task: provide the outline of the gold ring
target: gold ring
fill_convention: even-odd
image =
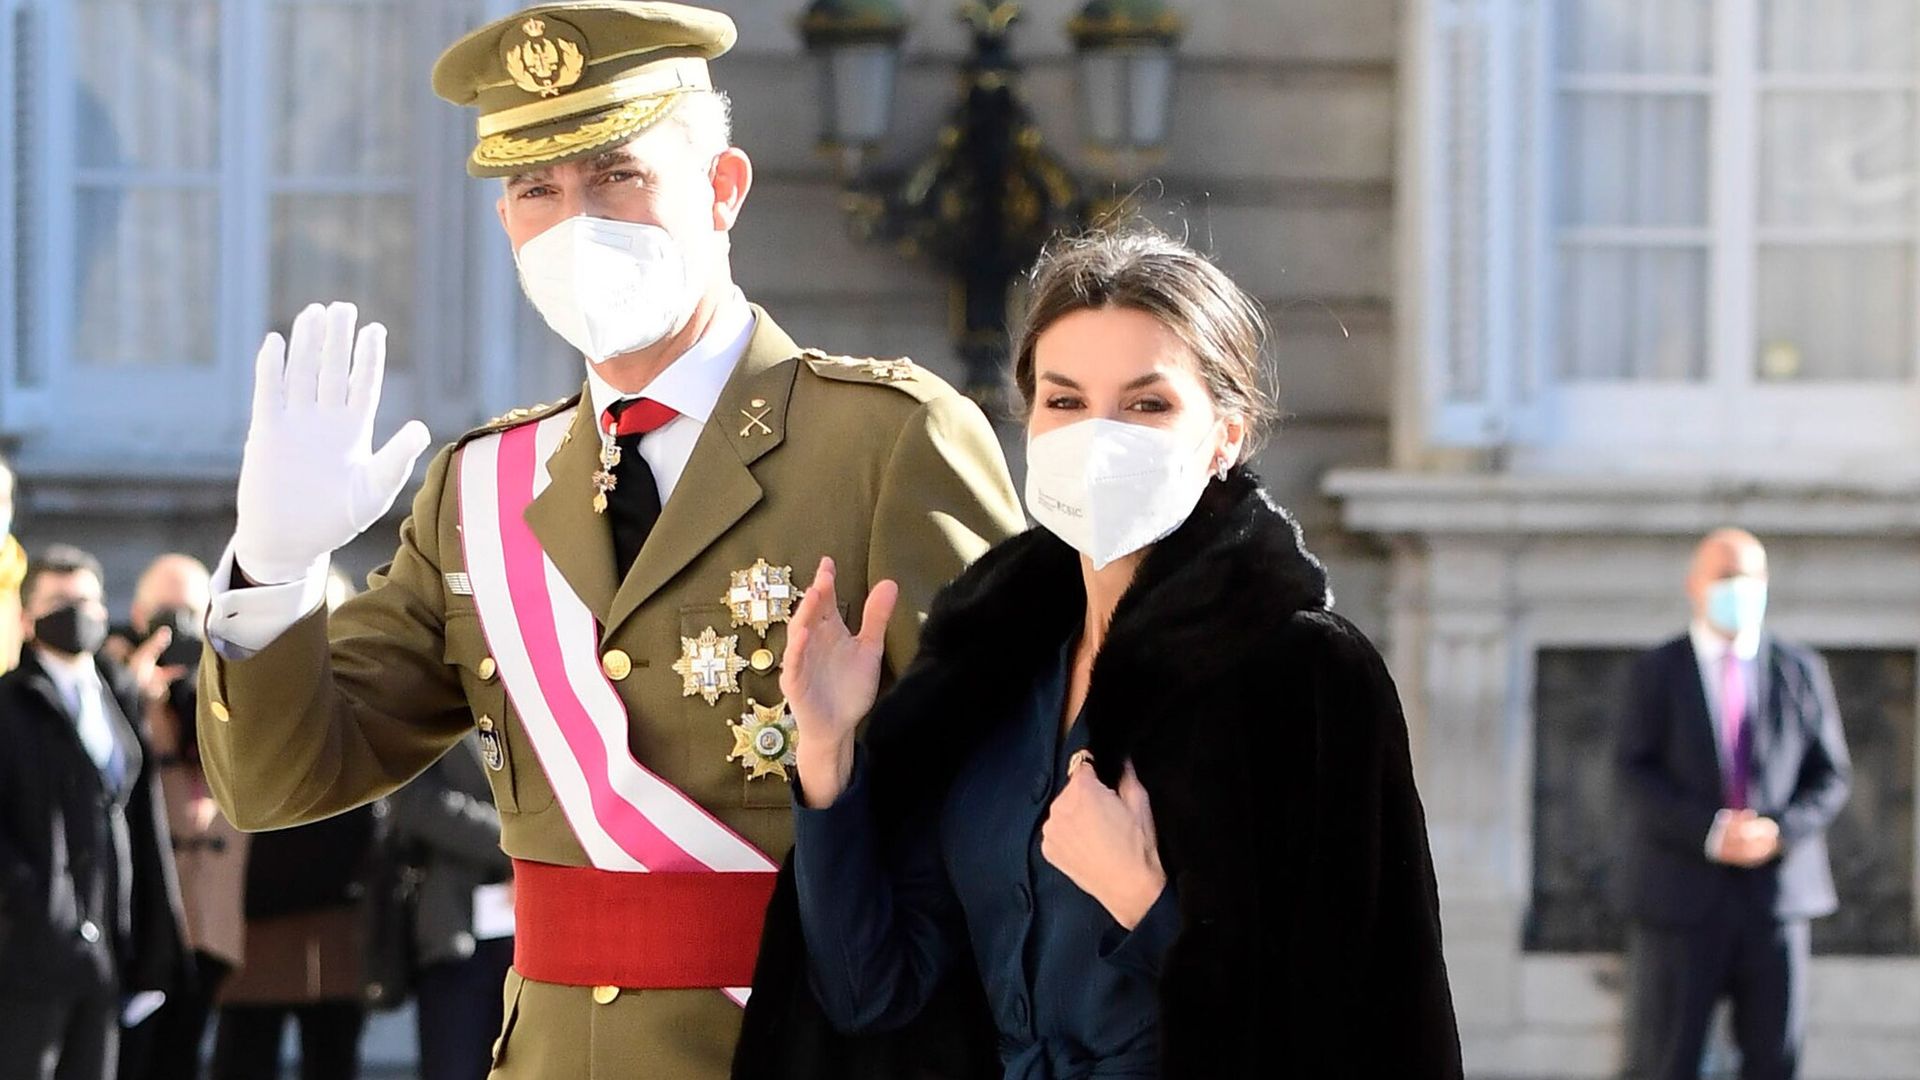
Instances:
[[[1094,759],[1090,750],[1084,748],[1074,752],[1069,759],[1068,773],[1070,777],[1083,765],[1091,765]]]

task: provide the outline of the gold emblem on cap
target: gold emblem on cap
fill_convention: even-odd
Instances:
[[[739,723],[730,723],[729,727],[735,737],[735,745],[727,760],[737,760],[747,772],[749,780],[756,780],[769,775],[776,775],[783,780],[789,779],[788,767],[794,764],[797,741],[797,728],[795,720],[784,702],[772,707],[763,706],[749,697],[747,711],[743,713]]]
[[[575,35],[548,34],[548,22],[533,16],[517,26],[522,40],[508,44],[503,57],[510,79],[522,90],[545,97],[554,97],[580,80],[586,64],[583,42]]]
[[[710,706],[716,703],[721,694],[740,692],[738,676],[748,665],[737,652],[738,637],[734,635],[721,636],[710,626],[697,638],[682,638],[683,654],[673,665],[673,670],[683,677],[683,696],[702,696]]]
[[[800,592],[792,585],[792,568],[788,566],[773,567],[762,557],[750,568],[731,572],[731,586],[722,600],[730,608],[733,627],[750,626],[763,638],[772,625],[790,621],[794,603],[800,598]]]

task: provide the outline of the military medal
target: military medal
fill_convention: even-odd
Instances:
[[[490,771],[502,771],[504,764],[504,756],[494,722],[490,717],[482,715],[477,721],[478,737],[483,761]]]
[[[772,707],[763,706],[749,697],[747,711],[743,713],[739,723],[730,723],[729,727],[735,737],[735,744],[727,759],[739,761],[751,781],[775,774],[782,780],[789,780],[788,767],[794,765],[797,742],[797,725],[785,702]]]
[[[608,497],[618,484],[614,471],[622,460],[622,450],[614,439],[609,424],[609,430],[602,432],[602,444],[600,456],[600,468],[591,476],[594,489],[593,507],[595,514],[604,514],[608,505]]]
[[[683,654],[673,665],[673,670],[683,677],[683,696],[703,696],[709,705],[716,704],[721,694],[740,692],[738,676],[748,665],[737,652],[738,637],[734,635],[721,636],[710,626],[697,638],[682,638]]]
[[[792,585],[792,568],[788,566],[773,567],[763,557],[748,569],[731,572],[731,586],[722,600],[730,608],[733,627],[751,626],[763,639],[773,624],[790,621],[794,604],[802,595]]]

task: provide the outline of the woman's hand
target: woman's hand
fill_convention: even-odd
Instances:
[[[1072,765],[1066,785],[1054,801],[1041,831],[1041,851],[1046,860],[1107,909],[1116,922],[1130,932],[1140,921],[1165,889],[1166,877],[1159,858],[1155,828],[1148,796],[1129,761],[1116,792],[1100,782],[1086,757]]]
[[[854,731],[876,701],[887,626],[898,600],[898,586],[887,580],[874,585],[867,596],[860,634],[852,634],[839,615],[833,560],[823,557],[814,581],[791,618],[779,684],[797,724],[796,768],[800,774],[804,800],[809,807],[824,808],[836,801],[852,776]]]

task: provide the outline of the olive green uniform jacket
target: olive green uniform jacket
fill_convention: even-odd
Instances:
[[[499,734],[499,767],[488,774],[502,819],[502,848],[516,859],[574,866],[589,865],[494,669],[471,595],[448,580],[464,570],[456,495],[460,446],[470,439],[575,407],[571,431],[548,461],[552,481],[525,516],[555,566],[600,621],[603,664],[630,713],[633,756],[776,860],[791,847],[790,793],[778,778],[747,779],[729,730],[751,699],[779,702],[778,667],[786,626],[733,628],[724,597],[734,572],[764,559],[806,583],[825,554],[835,558],[843,613],[854,623],[872,583],[895,579],[903,596],[886,641],[889,676],[906,668],[932,595],[989,546],[1021,529],[1023,520],[997,439],[979,408],[937,378],[913,365],[849,360],[800,349],[758,309],[756,330],[642,551],[623,580],[616,576],[610,527],[591,505],[600,444],[585,397],[509,415],[463,438],[433,458],[391,563],[371,576],[368,589],[331,615],[317,609],[255,655],[233,661],[210,651],[202,668],[200,738],[211,785],[224,812],[243,830],[271,829],[312,821],[387,795],[424,770],[476,726]],[[716,990],[603,991],[532,982],[509,976],[505,1028],[495,1051],[497,1077],[723,1077],[739,1027],[738,1008]],[[770,653],[741,675],[742,691],[712,703],[686,693],[672,666],[688,639],[708,628],[738,636],[741,657]]]

